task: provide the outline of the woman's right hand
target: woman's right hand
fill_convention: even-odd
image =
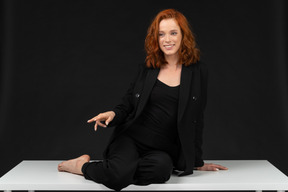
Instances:
[[[95,126],[94,127],[95,131],[97,131],[97,127],[98,125],[102,127],[107,127],[109,123],[113,120],[115,116],[115,112],[113,111],[106,111],[108,112],[101,113],[96,116],[92,118],[87,121],[89,123],[95,122]],[[101,123],[101,121],[105,121],[105,124]]]

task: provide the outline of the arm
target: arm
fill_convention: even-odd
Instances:
[[[228,170],[228,168],[217,164],[209,163],[204,163],[203,159],[202,158],[202,137],[204,125],[204,111],[206,106],[207,100],[207,95],[208,75],[208,70],[205,64],[201,63],[200,69],[201,77],[201,93],[202,99],[200,117],[198,123],[196,127],[196,153],[195,168],[196,170],[205,171],[213,171],[224,170]]]
[[[143,64],[139,65],[137,74],[131,83],[126,93],[122,98],[122,102],[113,108],[113,110],[98,114],[98,115],[88,120],[88,123],[95,122],[95,126],[94,127],[95,131],[97,130],[97,126],[106,127],[109,125],[110,127],[113,126],[117,125],[124,121],[127,116],[132,112],[135,106],[133,104],[133,90],[137,79],[140,75],[142,73],[143,67],[144,69]],[[101,122],[105,121],[105,124],[101,123]]]
[[[199,118],[197,122],[196,129],[196,152],[195,157],[196,155],[195,163],[195,167],[201,167],[205,164],[202,158],[203,151],[202,153],[202,146],[203,140],[202,142],[203,137],[204,119],[204,112],[206,107],[207,99],[207,94],[208,74],[208,70],[205,64],[204,63],[200,63],[199,70],[200,70],[201,96],[202,100],[201,98],[200,114]]]
[[[122,98],[122,102],[114,107],[112,111],[114,111],[116,115],[115,116],[114,120],[111,122],[110,126],[113,126],[118,125],[124,121],[129,114],[133,111],[135,107],[133,99],[134,99],[134,96],[133,91],[137,80],[141,75],[143,71],[145,66],[142,64],[141,63],[138,67],[138,71],[136,75],[130,84],[130,85],[126,93]]]

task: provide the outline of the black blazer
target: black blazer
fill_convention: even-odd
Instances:
[[[180,155],[177,161],[178,162],[175,168],[178,170],[183,171],[180,175],[185,175],[192,174],[194,167],[201,167],[204,163],[202,159],[202,147],[203,114],[206,105],[207,95],[207,68],[203,63],[199,62],[195,64],[192,64],[187,67],[183,65],[181,73],[181,77],[179,97],[178,110],[177,125],[179,137]],[[110,140],[110,144],[116,136],[125,131],[135,120],[142,112],[147,102],[153,87],[158,77],[159,69],[148,68],[143,64],[139,66],[139,72],[122,99],[122,102],[113,109],[116,115],[110,123],[108,127],[116,126],[113,134]]]

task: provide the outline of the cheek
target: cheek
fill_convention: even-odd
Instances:
[[[159,39],[158,44],[159,44],[159,48],[163,51],[164,47],[163,49],[163,40],[161,39]]]
[[[159,38],[158,43],[159,41],[159,43],[160,48],[163,43],[163,39]]]
[[[176,40],[177,44],[181,44],[181,37],[176,37],[175,42]]]
[[[179,47],[181,43],[181,39],[180,41],[179,37],[174,37],[173,39],[173,43],[174,42],[176,47]]]

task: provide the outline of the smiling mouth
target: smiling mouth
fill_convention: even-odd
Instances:
[[[174,46],[174,44],[172,45],[164,45],[165,48],[169,50],[170,49]]]

